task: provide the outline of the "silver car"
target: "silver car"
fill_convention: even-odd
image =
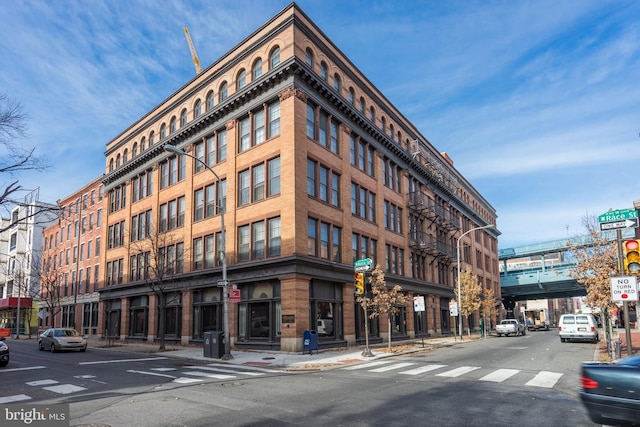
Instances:
[[[38,342],[39,350],[49,350],[53,352],[61,350],[79,350],[83,352],[87,350],[87,342],[85,338],[78,333],[75,329],[69,328],[51,328],[42,333],[39,337]]]

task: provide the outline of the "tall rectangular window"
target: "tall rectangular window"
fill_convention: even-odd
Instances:
[[[250,136],[250,125],[249,116],[240,121],[239,126],[239,133],[240,137],[239,146],[239,151],[241,152],[249,149],[251,145]]]
[[[268,106],[269,118],[269,133],[268,137],[272,138],[280,134],[280,105],[279,101],[278,101]]]
[[[253,137],[254,135],[253,145],[257,145],[262,143],[265,139],[265,115],[264,110],[254,112],[253,119]]]
[[[280,194],[280,159],[278,156],[277,158],[269,160],[267,164],[268,168],[269,179],[268,188],[268,195],[271,196],[278,194]]]
[[[241,206],[248,204],[250,201],[250,175],[249,170],[245,170],[238,174],[238,205]]]
[[[316,129],[315,116],[315,108],[311,104],[307,104],[306,125],[306,131],[307,137],[315,140],[316,138],[315,127]]]
[[[253,202],[255,202],[264,199],[265,195],[265,181],[264,164],[260,164],[252,167],[253,179]]]

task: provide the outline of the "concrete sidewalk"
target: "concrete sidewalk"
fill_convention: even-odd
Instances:
[[[392,343],[392,352],[388,352],[388,344],[378,344],[369,347],[373,356],[363,356],[364,345],[353,348],[330,349],[303,353],[294,353],[274,351],[231,350],[231,359],[227,360],[215,358],[205,357],[203,346],[183,347],[175,345],[167,344],[165,352],[160,352],[158,344],[115,342],[113,346],[107,346],[104,340],[89,340],[89,347],[132,352],[153,354],[158,356],[219,363],[225,363],[261,367],[266,367],[291,370],[321,369],[356,363],[367,362],[409,353],[427,351],[442,347],[470,343],[478,339],[478,336],[465,336],[463,341],[452,336],[409,340]]]

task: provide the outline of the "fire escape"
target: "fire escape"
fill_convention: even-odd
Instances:
[[[413,218],[410,222],[410,235],[409,244],[411,248],[423,254],[433,257],[433,262],[439,259],[445,264],[449,264],[456,259],[456,248],[449,243],[451,233],[459,229],[458,218],[452,214],[443,206],[436,203],[434,199],[418,191],[409,194],[408,201],[408,208]],[[434,234],[427,231],[431,229],[436,229]]]

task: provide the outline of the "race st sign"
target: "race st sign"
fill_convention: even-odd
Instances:
[[[615,302],[634,301],[638,301],[638,295],[637,280],[636,276],[620,276],[611,278],[611,286],[612,300]]]

